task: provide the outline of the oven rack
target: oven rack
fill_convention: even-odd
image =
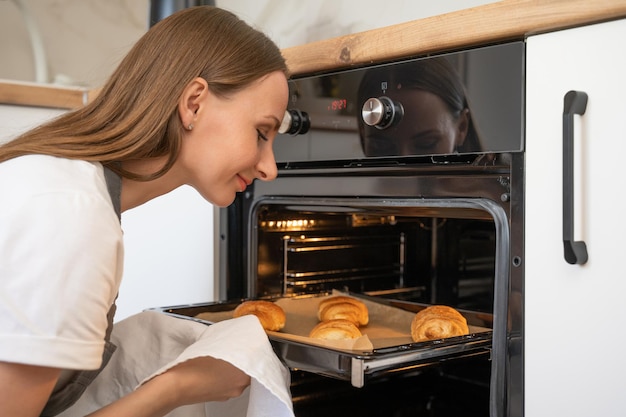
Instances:
[[[283,236],[283,251],[282,268],[283,294],[295,294],[301,289],[306,289],[312,286],[320,289],[337,287],[337,283],[348,284],[352,282],[373,282],[383,279],[402,283],[404,278],[405,246],[403,233],[384,234],[374,233],[348,235],[320,235],[313,232],[296,236],[288,235]],[[365,251],[370,256],[354,256]],[[327,259],[333,259],[333,263],[327,263]]]

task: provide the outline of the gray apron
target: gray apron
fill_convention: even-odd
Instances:
[[[55,388],[40,416],[43,417],[51,417],[59,414],[74,404],[80,397],[88,386],[106,366],[117,347],[109,341],[113,326],[113,322],[116,306],[114,301],[107,315],[108,325],[105,336],[105,347],[103,352],[102,363],[99,369],[87,371],[62,371],[71,373],[62,375],[68,381],[60,387]],[[104,171],[107,187],[118,218],[121,220],[121,177],[106,167],[104,167]]]

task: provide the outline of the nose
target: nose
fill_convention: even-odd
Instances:
[[[274,180],[277,176],[277,167],[273,151],[271,146],[267,146],[264,150],[259,161],[256,166],[257,174],[257,178],[264,181],[270,181]]]

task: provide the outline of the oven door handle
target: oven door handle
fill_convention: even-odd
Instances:
[[[568,91],[564,97],[563,124],[563,229],[564,259],[570,264],[577,264],[581,265],[586,263],[588,259],[587,247],[585,241],[574,241],[574,117],[576,114],[581,115],[585,114],[588,98],[587,93],[579,91]]]

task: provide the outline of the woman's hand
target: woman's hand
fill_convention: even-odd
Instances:
[[[175,391],[179,392],[179,398],[183,404],[189,404],[212,401],[223,401],[240,396],[250,383],[250,377],[242,371],[225,361],[209,357],[199,357],[179,364],[162,375],[172,379],[175,386]]]
[[[186,361],[155,377],[131,393],[106,407],[93,413],[88,417],[160,417],[181,406],[212,401],[223,401],[240,396],[251,381],[249,376],[229,363],[212,357],[201,357]]]

